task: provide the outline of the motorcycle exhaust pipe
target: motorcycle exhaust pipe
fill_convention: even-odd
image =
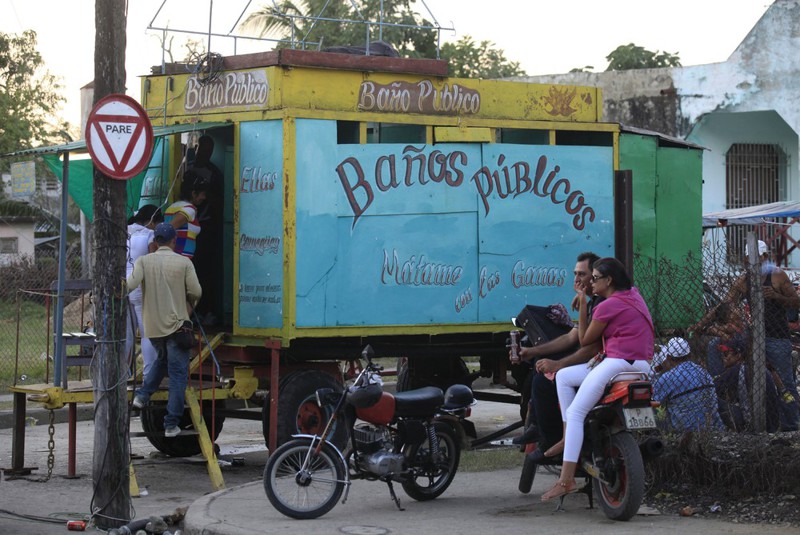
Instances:
[[[639,444],[640,451],[644,460],[655,458],[659,456],[664,452],[664,444],[659,438],[653,437],[649,437]]]

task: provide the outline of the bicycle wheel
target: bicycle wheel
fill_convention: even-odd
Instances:
[[[314,455],[311,439],[296,439],[283,444],[271,454],[265,468],[263,482],[266,494],[271,504],[281,513],[292,518],[301,519],[310,519],[320,517],[332,509],[343,493],[345,482],[345,467],[339,453],[328,443],[324,444],[319,454]],[[307,466],[303,468],[308,455],[313,456]]]

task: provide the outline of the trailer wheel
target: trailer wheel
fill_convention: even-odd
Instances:
[[[320,388],[331,388],[336,392],[342,392],[343,385],[329,374],[316,370],[308,370],[291,373],[279,382],[279,398],[277,432],[277,442],[279,446],[291,440],[294,434],[321,434],[332,412],[330,407],[320,408],[316,402],[316,390]],[[339,419],[328,439],[340,449],[344,447],[347,437],[346,423]],[[266,399],[262,411],[262,426],[265,442],[269,442],[269,420],[270,400]]]
[[[451,357],[447,358],[415,358],[413,364],[414,374],[409,373],[409,358],[400,358],[397,362],[397,377],[396,390],[400,392],[427,386],[435,386],[445,390],[454,384],[464,384],[471,387],[474,378],[463,359],[459,357]]]
[[[189,457],[201,453],[198,436],[193,434],[168,438],[163,435],[164,430],[163,419],[166,414],[166,403],[159,403],[146,406],[141,412],[141,422],[143,430],[148,434],[147,438],[154,447],[164,454],[174,457]],[[186,409],[178,425],[182,431],[190,431],[194,430],[189,409]],[[203,418],[210,431],[212,416],[212,402],[206,400],[203,404]],[[214,428],[213,437],[216,438],[222,430],[225,417],[217,414],[214,419]],[[218,410],[224,408],[225,404],[224,400],[216,400]]]

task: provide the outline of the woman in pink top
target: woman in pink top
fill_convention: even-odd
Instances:
[[[591,322],[587,322],[586,297],[581,295],[579,314],[579,341],[583,347],[602,339],[606,358],[593,367],[583,364],[561,369],[556,376],[557,391],[563,420],[565,427],[564,438],[545,453],[548,458],[563,453],[562,471],[558,481],[549,491],[542,496],[542,501],[550,500],[576,491],[577,487],[574,477],[584,436],[584,421],[589,411],[600,399],[609,380],[620,372],[649,372],[654,346],[654,332],[651,316],[644,301],[636,288],[632,287],[631,279],[622,263],[613,258],[603,258],[593,263],[592,287],[594,294],[602,296],[606,299],[594,308]]]

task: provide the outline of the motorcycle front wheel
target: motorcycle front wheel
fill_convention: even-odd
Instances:
[[[432,453],[430,440],[426,439],[423,443],[407,446],[405,450],[406,457],[411,473],[408,478],[402,484],[403,488],[407,495],[418,501],[425,501],[434,499],[442,494],[448,488],[456,474],[460,459],[460,448],[454,430],[444,422],[433,422],[439,453]]]
[[[630,433],[622,432],[611,436],[604,446],[604,466],[600,466],[608,483],[604,483],[597,479],[593,479],[594,493],[599,500],[601,507],[608,518],[614,520],[626,521],[633,517],[638,511],[643,499],[645,486],[644,464],[639,448],[634,438]]]
[[[312,443],[310,439],[294,439],[277,448],[270,456],[264,471],[263,482],[266,494],[271,504],[281,513],[289,517],[299,519],[310,519],[319,517],[331,510],[342,495],[346,482],[346,469],[337,451],[326,442],[318,454],[313,453]],[[308,455],[312,456],[306,468],[302,468]]]

